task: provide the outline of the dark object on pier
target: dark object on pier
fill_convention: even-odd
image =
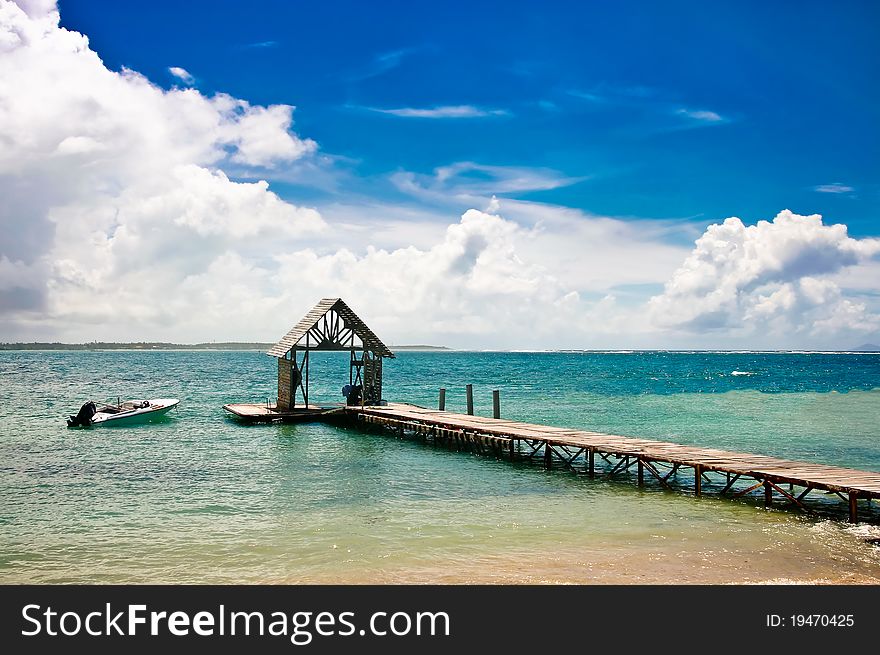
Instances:
[[[346,399],[346,405],[357,405],[361,404],[361,391],[362,389],[360,385],[346,384],[342,390],[343,395]]]
[[[97,411],[97,405],[92,401],[88,401],[82,406],[77,414],[70,416],[67,420],[68,427],[87,426],[91,424],[91,420]]]

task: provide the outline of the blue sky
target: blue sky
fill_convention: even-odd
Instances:
[[[786,208],[848,224],[852,236],[877,235],[880,102],[879,4],[868,2],[595,2],[573,3],[449,2],[445,3],[265,2],[246,8],[236,2],[138,3],[61,1],[62,25],[84,32],[110,69],[133,68],[159,84],[174,84],[166,68],[178,65],[193,74],[202,93],[225,92],[253,103],[296,105],[296,130],[313,138],[350,173],[343,192],[401,199],[386,175],[401,170],[423,174],[457,161],[546,169],[565,183],[553,189],[526,190],[505,194],[613,216],[688,219],[705,225],[733,214],[750,223]],[[471,117],[400,116],[375,110],[428,109],[442,107],[472,108]],[[326,190],[277,181],[275,191],[308,203],[326,200]]]
[[[866,2],[529,2],[319,2],[118,2],[87,0],[0,0],[0,300],[0,341],[273,341],[321,297],[343,297],[389,344],[430,343],[476,349],[641,348],[845,349],[880,340],[880,237],[878,4]]]

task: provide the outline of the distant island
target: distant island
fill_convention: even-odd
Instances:
[[[275,344],[256,342],[217,342],[190,344],[181,344],[165,342],[94,342],[74,344],[55,342],[32,342],[28,343],[0,343],[0,350],[266,350]]]
[[[862,352],[876,352],[880,351],[880,345],[870,343],[866,343],[859,346],[853,349],[853,351]]]
[[[265,351],[272,347],[275,343],[253,342],[210,342],[191,344],[183,344],[164,342],[94,342],[74,344],[55,342],[34,342],[20,343],[0,343],[0,350],[76,350],[80,351],[97,350],[252,350]],[[391,347],[393,350],[408,351],[428,351],[451,350],[447,347],[427,345],[399,345]]]
[[[444,346],[426,345],[419,344],[415,345],[391,345],[389,349],[403,351],[447,351],[452,350],[448,347]]]

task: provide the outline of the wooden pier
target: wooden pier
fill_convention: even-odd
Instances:
[[[722,450],[587,431],[538,425],[503,419],[480,417],[424,408],[410,404],[392,403],[378,406],[348,406],[344,411],[358,422],[380,426],[401,437],[414,436],[434,443],[514,459],[541,459],[546,467],[560,466],[593,477],[600,475],[610,478],[635,468],[637,484],[643,487],[647,474],[665,489],[681,488],[683,474],[688,473],[684,486],[698,496],[709,490],[717,490],[720,496],[741,497],[755,493],[762,494],[765,505],[770,506],[774,501],[786,503],[808,513],[815,511],[804,502],[812,491],[824,491],[824,497],[836,496],[847,504],[850,522],[858,521],[860,502],[869,507],[873,499],[880,499],[880,473]]]
[[[246,422],[353,421],[387,428],[402,437],[415,436],[430,442],[515,459],[542,460],[547,468],[559,466],[594,477],[628,474],[634,467],[638,485],[643,487],[648,479],[667,489],[686,487],[699,497],[705,491],[718,491],[721,496],[742,497],[755,493],[762,494],[765,505],[783,501],[805,512],[815,511],[804,502],[814,490],[845,501],[851,522],[858,521],[860,502],[869,511],[873,500],[880,498],[880,473],[819,464],[580,430],[546,426],[501,419],[499,390],[493,391],[493,419],[473,416],[473,385],[466,385],[467,415],[445,411],[445,389],[440,390],[438,411],[401,403],[388,404],[382,398],[382,362],[395,356],[341,298],[325,298],[318,302],[267,354],[277,358],[277,396],[274,403],[234,403],[224,405],[225,411]],[[346,401],[344,406],[324,407],[309,404],[309,354],[318,351],[337,351],[349,353],[349,380],[341,389]],[[685,473],[692,482],[690,487],[683,480]],[[828,505],[813,500],[812,505]]]
[[[341,298],[323,298],[283,337],[266,353],[277,359],[277,396],[274,403],[227,403],[222,408],[240,420],[253,423],[292,422],[331,420],[344,414],[340,404],[319,406],[309,403],[310,374],[309,369],[310,354],[314,352],[347,352],[349,356],[349,382],[340,388],[349,405],[378,403],[382,396],[382,360],[395,357],[388,348],[348,306]]]
[[[292,409],[280,409],[274,404],[262,403],[232,403],[223,405],[223,409],[237,418],[247,422],[258,423],[285,422],[297,422],[314,421],[324,419],[333,414],[339,414],[343,411],[341,406],[329,407],[315,405],[299,406]]]

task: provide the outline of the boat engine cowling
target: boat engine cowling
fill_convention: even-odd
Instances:
[[[83,405],[75,416],[70,416],[67,420],[68,427],[87,426],[91,424],[91,419],[97,411],[96,404],[92,401],[88,401]]]

